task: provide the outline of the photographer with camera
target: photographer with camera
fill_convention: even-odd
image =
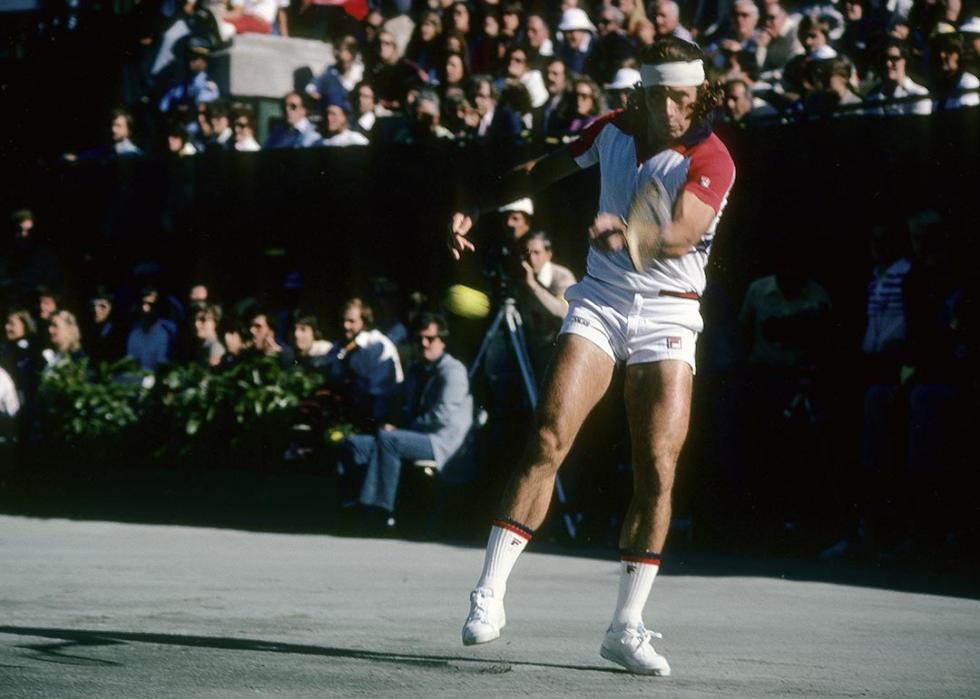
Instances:
[[[575,276],[568,268],[554,263],[551,238],[544,232],[539,230],[525,236],[522,240],[524,250],[521,256],[521,264],[525,273],[518,306],[522,314],[528,347],[536,377],[543,376],[563,321],[568,311],[568,304],[564,297],[564,292],[576,282]]]

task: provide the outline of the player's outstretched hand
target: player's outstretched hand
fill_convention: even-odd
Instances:
[[[466,237],[472,229],[473,225],[473,221],[471,217],[461,212],[456,212],[453,216],[449,232],[448,241],[448,246],[455,261],[461,259],[462,254],[467,250],[474,251],[475,247],[471,241]]]
[[[599,212],[589,230],[591,244],[602,250],[609,251],[617,251],[624,248],[624,235],[626,227],[622,218],[611,213]]]

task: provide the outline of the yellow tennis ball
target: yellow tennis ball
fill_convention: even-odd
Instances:
[[[450,312],[463,318],[478,319],[488,317],[490,310],[490,300],[488,296],[480,291],[461,284],[456,284],[447,289],[444,299],[444,306]]]

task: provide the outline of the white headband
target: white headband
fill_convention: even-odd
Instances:
[[[643,87],[660,86],[685,87],[697,87],[702,85],[705,79],[703,64],[701,60],[686,62],[674,62],[659,64],[643,64],[640,68],[642,83]]]

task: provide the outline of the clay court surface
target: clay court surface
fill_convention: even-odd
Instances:
[[[480,549],[403,541],[1,516],[0,521],[0,693],[1,697],[386,696],[786,696],[977,697],[980,693],[980,603],[974,599],[748,575],[688,574],[682,563],[659,578],[647,612],[648,624],[665,635],[660,645],[675,670],[670,679],[629,676],[597,656],[598,645],[614,600],[618,570],[614,561],[530,552],[520,560],[508,592],[509,624],[499,642],[466,649],[458,641],[469,590],[483,561]]]

